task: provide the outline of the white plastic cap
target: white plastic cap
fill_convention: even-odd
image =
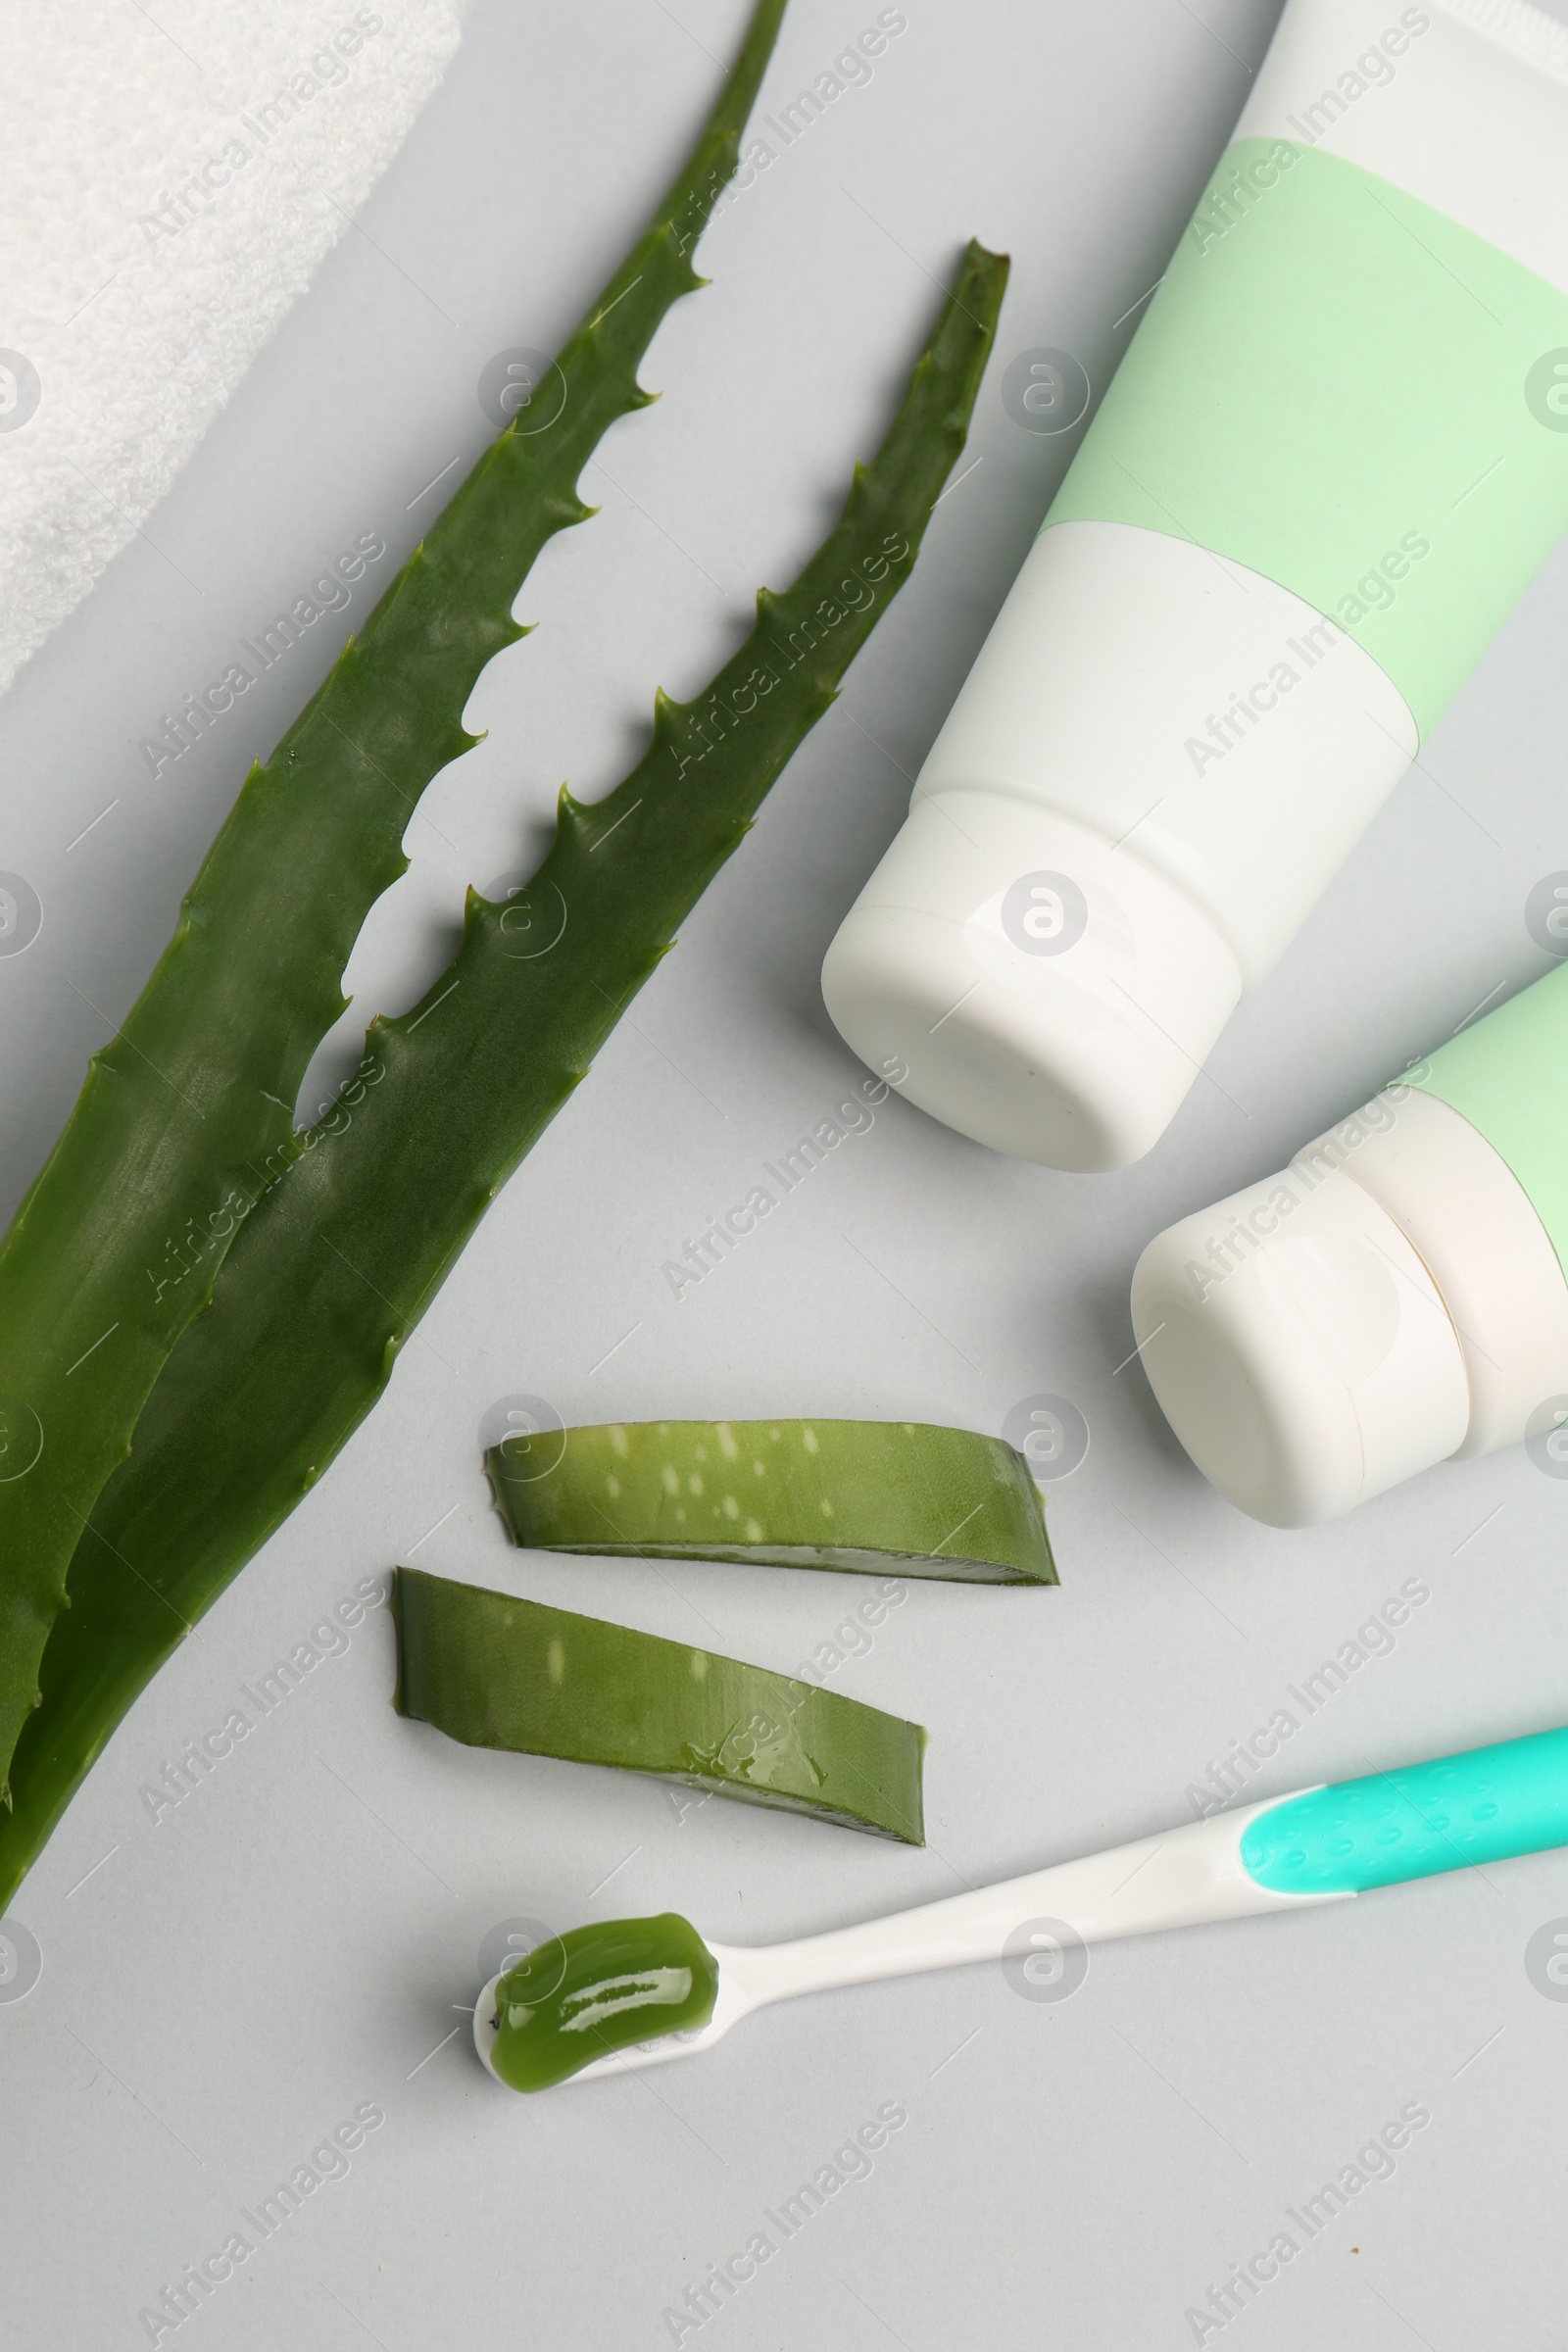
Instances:
[[[1082,1173],[1119,1168],[1143,1156],[1164,1132],[1238,1001],[1243,987],[1237,959],[1219,931],[1184,894],[1129,853],[1084,827],[999,792],[953,790],[922,796],[840,930],[823,964],[823,993],[832,1020],[857,1054],[911,1101],[974,1140],[1034,1162]]]
[[[1466,1437],[1471,1409],[1464,1351],[1442,1297],[1398,1223],[1358,1184],[1339,1169],[1321,1175],[1299,1164],[1171,1227],[1150,1244],[1135,1269],[1131,1310],[1141,1357],[1162,1410],[1197,1467],[1241,1510],[1278,1528],[1322,1524],[1453,1453]]]

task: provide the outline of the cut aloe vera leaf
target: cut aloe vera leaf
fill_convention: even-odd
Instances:
[[[638,384],[637,366],[674,301],[700,284],[690,253],[734,167],[743,126],[776,35],[785,0],[760,0],[738,58],[699,138],[649,225],[560,352],[547,382],[478,461],[273,753],[254,768],[186,896],[175,933],[117,1036],[93,1056],[79,1101],[0,1246],[0,1797],[15,1742],[38,1697],[40,1652],[65,1599],[69,1561],[106,1480],[128,1452],[137,1416],[180,1336],[207,1302],[225,1250],[268,1197],[298,1181],[293,1106],[313,1052],[345,1007],[341,972],[370,906],[407,868],[401,841],[417,798],[436,773],[476,742],[461,721],[475,681],[494,656],[525,634],[511,609],[538,553],[557,532],[589,516],[575,483],[608,427],[655,398]],[[382,1074],[373,1057],[346,1092],[350,1119]]]
[[[399,1567],[392,1586],[400,1663],[395,1705],[464,1743],[631,1770],[711,1792],[916,1844],[923,1843],[921,1765],[926,1734],[916,1725],[764,1668],[558,1608]]]
[[[370,1043],[385,1076],[351,1118],[313,1129],[310,1148],[236,1235],[208,1308],[187,1330],[137,1421],[134,1450],[101,1495],[69,1569],[70,1606],[55,1619],[39,1672],[43,1700],[24,1725],[12,1765],[13,1811],[0,1811],[0,1911],[136,1694],[270,1533],[286,1518],[382,1394],[397,1355],[494,1196],[578,1083],[711,877],[740,844],[766,793],[832,698],[851,661],[912,569],[924,528],[964,441],[1006,280],[1006,260],[970,246],[874,463],[857,468],[843,516],[787,591],[760,596],[757,627],[692,705],[659,702],[650,749],[612,795],[587,809],[564,796],[555,842],[524,901],[501,907],[470,897],[462,949],[416,1008],[373,1027]],[[719,735],[711,714],[756,697],[742,723]],[[764,697],[750,679],[764,661],[780,671]],[[545,953],[533,953],[527,920],[546,921]],[[844,583],[870,577],[875,594],[854,601]]]
[[[967,1582],[1048,1585],[1057,1583],[1038,1490],[1023,1456],[1002,1439],[932,1425],[832,1419],[615,1424],[571,1428],[545,1446],[506,1440],[485,1460],[498,1506],[519,1545],[580,1553],[725,1561],[883,1574],[894,1564],[909,1575]]]
[[[490,2014],[479,2018],[477,2032],[492,2034],[488,2058],[497,2077],[516,2091],[532,2092],[561,2082],[597,2060],[655,2037],[700,2029],[712,2018],[719,1983],[718,1964],[688,1920],[668,1912],[650,1918],[596,1923],[570,1931],[530,1951],[498,1981]]]

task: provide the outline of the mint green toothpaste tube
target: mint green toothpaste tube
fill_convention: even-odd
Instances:
[[[909,817],[839,931],[823,969],[827,1008],[850,1045],[910,1099],[980,1142],[1060,1169],[1104,1170],[1139,1158],[1163,1133],[1241,996],[1269,972],[1568,523],[1568,29],[1518,0],[1289,0],[1242,119],[1102,400],[1036,543],[919,776]],[[1024,398],[1033,416],[1070,428],[1090,399],[1065,355],[1043,353]]]
[[[1523,1442],[1544,1473],[1568,1476],[1568,963],[1467,1028],[1340,1125],[1305,1147],[1287,1169],[1168,1229],[1148,1246],[1135,1271],[1131,1307],[1142,1359],[1165,1415],[1197,1466],[1243,1511],[1279,1527],[1317,1525],[1431,1466]]]

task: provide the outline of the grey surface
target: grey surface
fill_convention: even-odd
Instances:
[[[940,509],[914,580],[578,1096],[494,1208],[359,1437],[134,1708],[14,1906],[43,1954],[38,1984],[0,2011],[0,2269],[7,2343],[103,2349],[148,2340],[137,2314],[365,2100],[386,2123],[178,2332],[213,2347],[653,2346],[672,2340],[662,2315],[889,2101],[909,2120],[700,2332],[749,2347],[1181,2346],[1208,2286],[1287,2228],[1301,2251],[1223,2333],[1274,2351],[1559,2344],[1568,2011],[1526,1975],[1526,1942],[1568,1909],[1568,1858],[1530,1859],[1311,1914],[1104,1948],[1070,2001],[1033,2003],[988,1969],[828,1997],[755,2022],[704,2064],[522,2103],[483,2079],[466,2041],[481,1939],[519,1914],[558,1925],[676,1906],[722,1939],[769,1939],[883,1910],[1175,1823],[1234,1740],[1291,1706],[1300,1727],[1248,1786],[1257,1795],[1564,1719],[1563,1487],[1519,1453],[1436,1472],[1319,1535],[1271,1534],[1231,1512],[1185,1462],[1128,1354],[1127,1277],[1158,1225],[1268,1170],[1488,997],[1546,968],[1522,920],[1530,886],[1568,861],[1568,552],[1559,551],[1278,972],[1238,1016],[1170,1135],[1142,1166],[1090,1180],[1009,1164],[893,1102],[700,1289],[672,1298],[660,1264],[859,1077],[823,1015],[815,974],[1075,445],[1020,431],[1001,404],[1001,367],[1033,345],[1068,348],[1102,386],[1239,106],[1276,12],[1269,0],[989,0],[911,4],[907,33],[716,225],[702,256],[713,287],[679,308],[644,370],[665,400],[615,429],[586,486],[604,513],[545,555],[519,610],[542,624],[476,690],[489,741],[434,783],[409,836],[415,864],[356,951],[357,1018],[410,1003],[444,958],[463,884],[529,864],[558,781],[600,793],[641,743],[654,683],[689,693],[736,639],[755,584],[788,578],[879,425],[957,242],[972,229],[1016,261],[965,477]],[[473,386],[494,351],[557,338],[677,156],[740,22],[732,0],[614,1],[569,11],[479,0],[461,58],[399,163],[149,528],[0,706],[0,859],[40,893],[42,935],[0,968],[0,1204],[9,1212],[68,1109],[89,1052],[135,995],[236,784],[324,669],[359,598],[155,783],[137,740],[361,531],[406,553],[435,503],[420,487],[486,438]],[[793,1668],[865,1593],[851,1578],[543,1559],[509,1551],[477,1470],[479,1418],[511,1391],[543,1394],[568,1418],[847,1411],[999,1426],[1036,1391],[1074,1399],[1093,1433],[1087,1461],[1051,1494],[1060,1592],[915,1590],[833,1684],[928,1724],[928,1850],[916,1853],[717,1801],[684,1813],[652,1783],[463,1750],[391,1713],[392,1628],[378,1611],[179,1806],[152,1822],[140,1789],[361,1580],[401,1558]],[[1311,2241],[1287,2219],[1409,2101],[1431,2124]],[[796,0],[763,106],[786,102],[876,11]],[[1310,1719],[1286,1696],[1411,1578],[1430,1598]]]

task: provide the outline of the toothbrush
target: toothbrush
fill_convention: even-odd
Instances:
[[[1399,1770],[1281,1796],[885,1918],[768,1947],[710,1944],[677,1917],[579,1929],[529,1958],[561,1954],[555,1985],[518,1979],[515,1963],[484,1985],[474,2012],[475,2046],[497,2082],[498,1985],[510,1974],[509,2031],[528,2031],[531,2049],[549,2039],[543,2083],[567,2078],[586,2081],[705,2053],[753,2011],[800,1995],[1002,1957],[1004,1949],[1057,1970],[1064,1926],[1081,1943],[1342,1901],[1373,1888],[1568,1844],[1568,1730],[1560,1728]],[[654,2039],[631,2038],[658,2021],[662,2004],[668,2024]],[[586,2047],[611,2052],[582,2062]],[[710,2014],[703,2006],[716,1975]]]

